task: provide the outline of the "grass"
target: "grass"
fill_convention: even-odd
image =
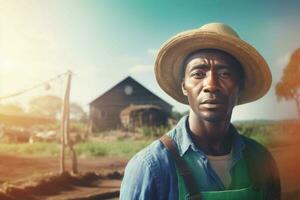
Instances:
[[[7,153],[11,154],[24,155],[44,156],[53,156],[58,155],[59,151],[59,144],[55,143],[45,143],[39,142],[41,143],[28,144],[30,143],[0,143],[0,153],[6,154]]]
[[[82,142],[75,145],[75,149],[78,156],[86,156],[90,157],[105,156],[115,156],[129,158],[133,156],[137,152],[152,142],[154,140],[148,139],[140,140],[124,139],[122,140],[97,141]],[[60,145],[56,143],[35,143],[31,144],[25,143],[0,143],[0,153],[5,153],[22,155],[45,156],[58,156],[60,149]]]
[[[110,131],[106,135],[112,135],[112,139],[101,139],[101,137],[88,141],[79,143],[74,146],[78,156],[96,157],[99,156],[105,157],[114,156],[129,158],[161,135],[167,132],[167,127],[156,127],[155,129],[150,127],[142,127],[137,131],[140,136],[139,139],[133,139],[136,137],[117,137],[119,133],[114,135]],[[270,123],[262,125],[256,122],[246,123],[237,123],[236,126],[238,130],[246,136],[247,136],[270,148],[282,147],[294,143],[300,142],[300,136],[298,132],[300,125],[298,122],[293,124],[289,123],[279,124],[270,124]],[[60,145],[56,143],[35,143],[31,144],[25,143],[17,143],[19,144],[0,142],[0,153],[6,153],[22,155],[47,156],[57,156],[60,151]]]
[[[159,137],[168,132],[168,131],[172,128],[168,126],[144,126],[137,128],[137,130],[136,131],[141,134],[145,137]]]
[[[136,153],[143,148],[152,142],[154,139],[149,138],[145,138],[140,140],[126,139],[107,140],[93,141],[81,142],[75,145],[75,149],[78,156],[93,157],[102,156],[114,156],[128,158],[132,157]],[[57,143],[43,143],[39,142],[31,144],[25,143],[0,143],[0,153],[6,153],[22,155],[45,156],[57,156],[60,151],[60,145]],[[272,147],[280,146],[282,142],[275,139],[266,135],[262,134],[257,134],[249,136],[252,138],[261,143],[267,146]]]
[[[137,152],[152,142],[153,141],[148,139],[144,140],[140,140],[124,139],[122,140],[113,140],[107,141],[91,142],[77,143],[75,147],[76,151],[79,155],[96,156],[113,156],[128,157],[128,158],[132,156]]]

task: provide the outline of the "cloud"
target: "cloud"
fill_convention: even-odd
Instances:
[[[273,85],[277,84],[278,80],[279,82],[281,78],[284,70],[286,67],[289,61],[291,54],[291,52],[286,52],[288,53],[284,53],[278,56],[276,60],[275,58],[273,62],[271,61],[270,63],[272,67],[271,67],[273,78]]]
[[[136,65],[130,68],[129,67],[129,72],[132,74],[149,73],[153,73],[153,64],[138,64],[140,65]]]
[[[159,50],[157,49],[151,49],[151,48],[147,50],[147,52],[149,55],[156,56]]]
[[[276,64],[279,68],[283,68],[288,64],[291,54],[289,51],[288,53],[287,53],[283,55],[277,59]]]
[[[117,55],[122,63],[128,64],[133,65],[131,64],[135,64],[139,62],[140,62],[140,58],[136,57],[137,56],[133,56],[126,54],[119,54],[121,55]]]

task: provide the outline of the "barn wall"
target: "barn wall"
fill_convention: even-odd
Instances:
[[[90,118],[92,125],[92,132],[97,132],[112,129],[120,128],[121,126],[121,122],[119,116],[119,114],[123,108],[123,106],[107,106],[104,105],[96,107],[92,107],[90,108],[91,118]]]

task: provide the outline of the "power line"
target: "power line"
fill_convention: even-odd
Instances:
[[[55,77],[48,80],[35,85],[29,88],[7,95],[3,96],[0,96],[0,101],[4,99],[6,99],[20,95],[35,89],[39,87],[43,86],[48,83],[60,78],[68,73],[70,73],[70,71],[63,73],[56,76]]]

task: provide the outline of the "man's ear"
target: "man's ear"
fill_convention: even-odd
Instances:
[[[185,83],[184,78],[181,83],[181,85],[182,91],[185,96],[187,96],[187,92],[185,87]]]

